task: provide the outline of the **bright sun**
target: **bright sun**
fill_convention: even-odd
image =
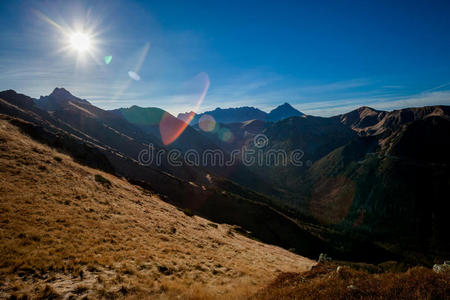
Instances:
[[[73,33],[70,38],[70,44],[72,48],[73,49],[79,52],[84,52],[90,50],[91,46],[91,41],[90,37],[86,34],[81,32],[76,32],[78,33]]]

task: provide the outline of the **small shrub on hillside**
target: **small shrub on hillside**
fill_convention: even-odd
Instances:
[[[113,184],[110,181],[101,175],[100,174],[96,174],[94,177],[95,181],[99,183],[100,183],[105,186],[109,187]]]
[[[171,269],[165,266],[160,265],[160,266],[157,267],[159,272],[165,275],[170,275],[174,272]]]
[[[126,295],[131,291],[126,287],[122,285],[118,292],[125,296]]]
[[[57,156],[54,156],[53,159],[58,162],[62,162],[62,158]]]
[[[213,275],[217,275],[221,273],[221,272],[215,269],[211,269],[213,270],[211,271]]]
[[[99,270],[95,265],[91,264],[90,263],[87,267],[87,270],[92,273],[95,272],[99,272]]]
[[[51,286],[47,285],[46,285],[44,289],[41,292],[38,298],[39,299],[46,299],[50,300],[57,299],[61,299],[61,297]]]
[[[39,149],[35,147],[32,147],[32,151],[36,153],[43,154],[43,152]]]
[[[12,295],[7,299],[12,300],[28,300],[32,298],[27,295],[28,294],[17,295],[14,294]]]
[[[186,215],[190,217],[193,217],[195,214],[188,208],[179,208],[179,210],[183,212]]]
[[[124,265],[123,267],[122,265],[122,270],[121,270],[124,275],[131,275],[135,274],[135,270],[133,270],[130,266],[126,265]]]
[[[83,294],[88,291],[88,288],[86,286],[80,285],[81,286],[77,286],[72,292],[75,294],[79,295]]]

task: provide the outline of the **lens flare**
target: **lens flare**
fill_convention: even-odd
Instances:
[[[140,77],[139,73],[141,68],[144,62],[145,61],[150,49],[150,43],[146,42],[143,47],[139,52],[137,56],[134,60],[136,61],[136,64],[134,68],[127,73],[129,77],[129,79],[124,82],[119,84],[120,87],[115,95],[114,94],[113,100],[115,100],[120,99],[120,98],[127,90],[130,86],[133,80],[138,81],[142,78]]]
[[[172,115],[166,112],[163,115],[159,124],[159,127],[162,141],[164,145],[168,145],[172,143],[181,135],[185,128],[185,123],[181,120],[178,119]]]
[[[112,59],[112,56],[105,56],[104,59],[105,64],[107,64],[107,65],[111,63]]]
[[[130,78],[136,81],[139,81],[140,79],[140,77],[136,72],[130,71],[129,70],[128,74]]]
[[[203,115],[199,120],[199,128],[206,132],[211,132],[215,129],[216,125],[216,122],[214,118],[210,115]]]
[[[221,128],[218,133],[220,140],[221,140],[228,143],[232,142],[234,137],[232,132],[227,128]]]
[[[190,122],[191,122],[203,101],[206,95],[209,88],[210,83],[208,75],[206,73],[202,72],[187,83],[187,88],[191,91],[190,96],[187,96],[185,101],[188,105],[191,100],[195,100],[195,105],[192,110],[185,119],[185,121],[176,118],[169,114],[165,114],[161,120],[160,125],[160,132],[162,140],[165,145],[168,145],[174,142],[184,131]]]

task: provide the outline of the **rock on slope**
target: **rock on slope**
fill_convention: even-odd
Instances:
[[[90,298],[143,297],[185,297],[224,298],[247,297],[282,271],[300,272],[309,269],[314,262],[277,247],[268,245],[252,240],[237,233],[232,226],[215,223],[179,210],[160,200],[158,196],[111,175],[76,163],[71,158],[31,139],[6,120],[0,120],[0,254],[0,298],[27,295],[33,298],[54,296],[82,298],[86,295]]]

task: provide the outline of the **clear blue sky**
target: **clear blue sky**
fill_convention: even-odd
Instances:
[[[65,87],[77,96],[87,99],[97,106],[108,109],[133,105],[161,107],[175,114],[192,108],[209,80],[209,89],[199,110],[203,111],[217,107],[254,106],[267,110],[287,101],[305,113],[326,116],[344,112],[362,105],[383,109],[439,104],[450,104],[450,1],[211,1],[5,1],[0,1],[0,89],[13,89],[34,97],[49,94],[55,86]],[[77,31],[89,31],[94,45],[90,55],[67,49],[68,39],[62,32]],[[140,80],[131,80],[128,71],[138,73]],[[109,65],[104,62],[104,56],[113,56]]]

